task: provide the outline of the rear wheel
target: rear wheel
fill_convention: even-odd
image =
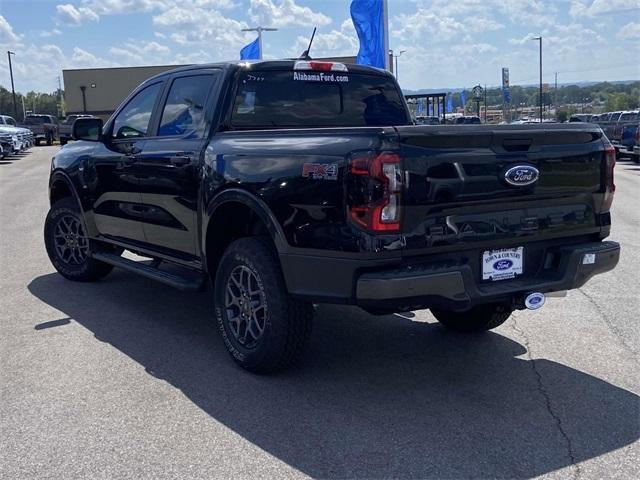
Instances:
[[[36,138],[35,140],[35,144],[36,146],[40,146],[41,140],[40,138]]]
[[[46,250],[52,264],[61,275],[70,280],[87,282],[97,280],[107,275],[114,267],[96,260],[91,257],[91,251],[97,248],[111,248],[108,246],[100,247],[91,243],[85,231],[82,217],[74,199],[69,197],[60,200],[52,206],[46,218],[44,232]]]
[[[216,275],[214,287],[215,305],[218,326],[226,347],[236,363],[247,370],[257,373],[267,373],[281,370],[291,365],[301,356],[310,333],[313,311],[312,304],[294,299],[288,294],[275,250],[267,238],[252,237],[233,241],[223,255]]]
[[[462,312],[432,309],[431,312],[440,323],[447,328],[461,332],[481,332],[495,328],[503,324],[510,316],[513,310],[509,305],[501,304],[486,304],[474,307],[469,310]]]

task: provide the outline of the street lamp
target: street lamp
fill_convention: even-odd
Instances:
[[[10,74],[12,91],[13,101],[14,111],[14,115],[17,121],[18,116],[17,111],[17,104],[15,91],[14,84],[13,74],[12,70],[12,66],[11,55],[15,55],[15,53],[10,51],[7,51],[8,59]]]
[[[543,120],[543,94],[542,71],[542,63],[543,65],[542,56],[542,36],[538,37],[531,38],[534,40],[539,41],[539,88],[540,118],[540,122],[544,121]]]
[[[399,80],[398,69],[398,59],[402,54],[406,52],[406,50],[401,50],[396,56],[393,52],[393,50],[390,50],[390,52],[395,59],[395,74],[397,82]]]

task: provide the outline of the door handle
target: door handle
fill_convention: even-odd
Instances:
[[[184,166],[190,163],[191,161],[191,157],[184,155],[176,155],[169,158],[172,165],[179,166]]]

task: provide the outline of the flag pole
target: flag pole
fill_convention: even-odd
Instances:
[[[384,63],[386,71],[391,71],[391,68],[389,56],[389,43],[388,20],[388,4],[387,0],[383,0],[383,26],[384,48]]]

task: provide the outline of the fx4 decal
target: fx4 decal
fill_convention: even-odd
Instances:
[[[330,164],[304,163],[303,166],[302,177],[320,180],[337,180],[338,170],[338,165],[334,163]]]

